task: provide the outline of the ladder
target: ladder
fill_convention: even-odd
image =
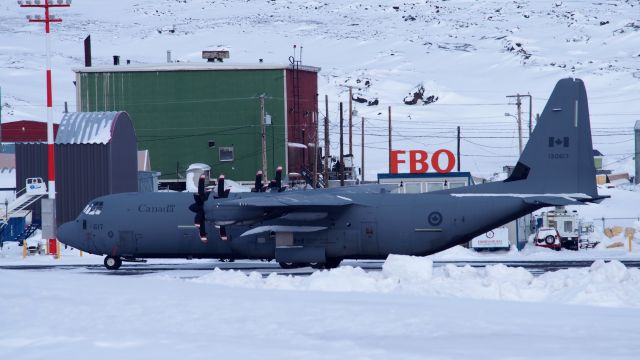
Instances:
[[[46,187],[41,178],[28,178],[26,181],[26,187],[16,192],[16,199],[12,202],[8,204],[7,208],[5,208],[6,212],[1,218],[6,222],[9,217],[14,214],[25,209],[43,197],[47,195]]]

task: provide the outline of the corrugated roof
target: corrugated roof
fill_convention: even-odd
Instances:
[[[112,72],[147,72],[156,71],[160,72],[171,71],[214,71],[237,70],[267,70],[290,69],[291,65],[273,64],[265,64],[261,63],[255,64],[238,64],[216,63],[182,63],[144,64],[146,65],[121,65],[115,66],[93,67],[74,68],[73,71],[77,73]],[[318,72],[322,69],[318,67],[300,65],[299,69],[305,71]]]
[[[63,116],[55,142],[57,144],[106,144],[111,141],[113,124],[119,112],[77,112],[75,113],[68,113]]]

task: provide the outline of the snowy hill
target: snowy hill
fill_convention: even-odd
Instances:
[[[232,63],[256,63],[260,57],[269,63],[287,63],[294,43],[302,47],[302,63],[321,67],[320,95],[329,94],[333,150],[337,150],[337,102],[348,101],[346,84],[354,86],[356,95],[371,101],[378,98],[379,105],[356,104],[356,135],[360,135],[360,117],[365,116],[367,178],[373,180],[377,172],[387,172],[386,140],[387,107],[392,106],[394,129],[394,148],[435,150],[441,148],[456,149],[456,126],[462,126],[462,169],[481,176],[491,175],[505,165],[513,165],[517,158],[517,128],[514,118],[503,115],[517,111],[506,95],[530,93],[533,97],[533,114],[540,112],[557,79],[572,76],[584,79],[589,94],[595,147],[616,162],[633,157],[632,126],[640,116],[640,22],[638,1],[595,2],[571,1],[374,1],[285,1],[143,0],[102,2],[83,0],[73,2],[71,8],[54,11],[64,22],[53,26],[53,51],[54,107],[58,119],[66,100],[74,110],[75,96],[73,67],[82,67],[82,41],[87,34],[92,36],[94,65],[109,65],[113,54],[140,64],[165,62],[166,50],[171,50],[175,60],[199,62],[202,49],[230,49]],[[0,85],[2,89],[2,121],[45,118],[44,67],[44,39],[42,26],[26,22],[25,15],[35,13],[10,1],[0,4]],[[405,105],[403,100],[422,85],[425,97],[432,96],[436,101],[427,105]],[[353,136],[356,159],[360,153],[359,136]],[[524,119],[528,120],[527,102]]]

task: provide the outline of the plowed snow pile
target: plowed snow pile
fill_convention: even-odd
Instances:
[[[434,268],[431,260],[417,257],[392,255],[386,261],[381,272],[366,272],[362,269],[347,266],[328,271],[318,271],[307,277],[301,277],[273,274],[263,278],[257,271],[246,274],[240,271],[225,271],[217,269],[210,273],[191,281],[236,287],[343,292],[407,293],[421,295],[481,299],[584,304],[617,307],[640,307],[640,269],[627,268],[618,261],[605,262],[599,259],[589,268],[570,269],[551,272],[535,277],[525,269],[497,265],[480,268],[449,266]]]

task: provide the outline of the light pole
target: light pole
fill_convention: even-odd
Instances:
[[[513,115],[509,113],[504,113],[504,116],[507,116],[515,118],[517,122],[518,126],[518,130],[519,148],[519,153],[521,156],[523,149],[522,130],[521,121],[520,117]]]
[[[49,235],[49,243],[56,242],[56,249],[60,249],[55,238],[55,172],[53,122],[52,97],[51,51],[50,26],[51,23],[59,23],[63,20],[50,14],[50,9],[55,8],[70,7],[72,0],[17,0],[18,5],[23,8],[40,8],[44,9],[44,19],[39,15],[32,16],[27,14],[27,21],[37,23],[45,23],[46,57],[46,79],[47,101],[47,138],[48,160],[48,196],[51,203],[47,205],[51,207],[51,233],[42,235]],[[59,251],[55,256],[59,258]]]

